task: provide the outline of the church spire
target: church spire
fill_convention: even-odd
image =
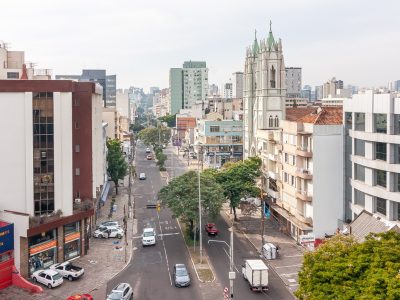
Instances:
[[[252,51],[253,49],[253,55],[256,56],[259,50],[259,47],[257,39],[257,30],[255,30],[255,38],[253,44]]]
[[[270,50],[274,48],[275,42],[272,31],[272,22],[270,19],[270,28],[267,40],[267,45]]]

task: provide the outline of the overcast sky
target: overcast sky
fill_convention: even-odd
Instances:
[[[400,79],[400,0],[394,0],[274,0],[117,0],[111,1],[93,0],[59,0],[22,1],[14,0],[1,3],[0,40],[10,43],[10,50],[25,50],[26,60],[37,63],[39,68],[53,68],[53,74],[79,74],[83,68],[93,69],[97,68],[106,69],[108,74],[117,74],[117,88],[125,88],[133,85],[147,89],[151,86],[168,87],[168,72],[170,67],[180,67],[185,60],[205,60],[209,69],[209,82],[220,84],[228,80],[233,72],[243,70],[246,47],[252,43],[257,28],[259,40],[267,36],[270,18],[275,38],[282,38],[286,66],[303,67],[303,84],[318,85],[334,76],[349,84],[361,86],[384,86],[391,80]]]

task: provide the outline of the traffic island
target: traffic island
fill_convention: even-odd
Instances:
[[[203,248],[202,261],[200,259],[199,246],[198,241],[194,241],[189,235],[185,224],[178,221],[179,226],[181,230],[187,248],[192,262],[193,267],[200,282],[205,283],[209,282],[213,282],[215,279],[214,273],[210,265],[209,260]]]

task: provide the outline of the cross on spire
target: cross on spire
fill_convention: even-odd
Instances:
[[[272,32],[272,28],[271,30],[272,25],[272,21],[270,19],[270,32]]]
[[[257,38],[257,30],[255,28],[255,41]]]

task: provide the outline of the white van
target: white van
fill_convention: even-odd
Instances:
[[[262,251],[262,255],[263,255],[265,259],[271,260],[272,259],[276,259],[277,255],[277,248],[274,244],[270,243],[266,243],[263,247]]]
[[[143,232],[142,239],[142,244],[143,246],[154,245],[156,244],[156,233],[154,228],[145,228]]]

